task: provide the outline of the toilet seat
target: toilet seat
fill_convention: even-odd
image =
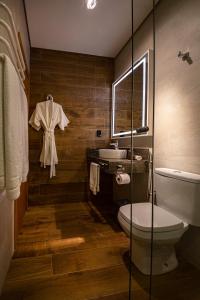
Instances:
[[[178,218],[165,210],[161,208],[154,204],[154,221],[153,236],[154,240],[161,240],[178,239],[183,233],[187,229],[188,225]],[[147,202],[148,203],[140,203],[132,204],[132,234],[140,238],[145,239],[151,239],[151,216],[152,204]],[[131,210],[131,203],[123,206],[119,208],[118,218],[120,223],[124,229],[127,234],[130,234],[130,226],[131,222],[130,218]]]
[[[153,220],[154,218],[154,232],[162,232],[176,230],[181,229],[185,226],[184,225],[183,221],[178,218],[165,210],[161,208],[156,205],[153,205],[154,215]],[[136,228],[143,231],[151,231],[151,216],[152,204],[147,202],[148,203],[140,203],[132,204],[132,225]],[[131,208],[131,204],[128,204],[123,206],[119,209],[121,216],[129,223],[131,223],[130,216]]]

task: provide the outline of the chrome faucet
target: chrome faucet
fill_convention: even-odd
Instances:
[[[118,140],[115,141],[117,142],[110,143],[110,146],[111,148],[116,150],[116,148],[117,150],[119,145],[118,144]]]

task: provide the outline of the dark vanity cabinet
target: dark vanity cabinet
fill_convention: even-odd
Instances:
[[[98,150],[89,150],[87,155],[88,169],[88,176],[90,169],[90,163],[94,162],[100,165],[100,191],[97,195],[93,195],[89,189],[89,183],[88,186],[88,200],[96,204],[103,204],[107,205],[110,204],[114,206],[119,207],[125,204],[132,202],[134,203],[139,202],[145,202],[148,198],[147,194],[148,186],[148,160],[144,159],[140,161],[134,160],[132,161],[133,175],[133,179],[132,183],[133,193],[132,200],[131,197],[131,184],[127,184],[119,185],[116,181],[116,176],[119,165],[123,167],[123,172],[128,173],[130,176],[131,170],[131,159],[102,159],[98,157]]]

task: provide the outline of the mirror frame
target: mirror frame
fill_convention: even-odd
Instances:
[[[142,110],[142,122],[141,127],[146,126],[148,126],[148,80],[149,60],[149,51],[147,51],[138,60],[134,63],[133,67],[129,67],[127,71],[122,74],[112,85],[112,97],[111,128],[111,138],[118,138],[129,137],[134,131],[134,127],[132,131],[130,130],[128,131],[115,133],[115,110],[116,104],[115,106],[116,101],[115,96],[115,90],[117,85],[129,75],[139,66],[143,64],[143,89]],[[142,134],[142,135],[146,135],[149,133],[144,133],[146,134]],[[138,135],[141,136],[141,134]]]

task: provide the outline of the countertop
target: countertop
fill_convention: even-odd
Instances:
[[[89,163],[93,161],[94,162],[99,164],[104,171],[111,174],[115,174],[118,168],[118,165],[122,165],[124,169],[124,172],[130,173],[131,171],[131,165],[134,173],[143,173],[148,171],[148,161],[146,160],[136,161],[138,160],[132,160],[132,165],[130,159],[103,159],[98,157],[98,152],[94,153],[89,152],[87,157]]]

